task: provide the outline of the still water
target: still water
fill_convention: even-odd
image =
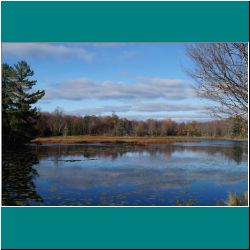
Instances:
[[[229,193],[243,194],[248,188],[247,142],[241,142],[217,140],[199,140],[192,142],[177,142],[169,144],[140,145],[118,144],[90,144],[30,146],[18,152],[3,152],[2,197],[3,205],[31,205],[56,206],[167,206],[191,204],[195,206],[208,206],[223,205]]]

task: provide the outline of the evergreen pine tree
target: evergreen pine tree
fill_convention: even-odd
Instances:
[[[35,74],[30,68],[26,61],[22,61],[13,66],[13,67],[7,64],[2,64],[2,99],[3,141],[3,147],[16,146],[27,142],[34,137],[36,132],[35,127],[38,115],[36,108],[31,106],[34,104],[41,98],[44,96],[45,92],[39,90],[35,92],[31,91],[32,87],[36,84],[36,81],[29,79]]]

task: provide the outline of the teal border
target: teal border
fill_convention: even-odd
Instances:
[[[75,207],[61,208],[43,207],[38,208],[26,207],[2,207],[2,248],[8,249],[51,248],[191,248],[208,248],[245,249],[249,247],[249,208],[244,207],[206,208],[192,207],[138,208],[91,208]],[[8,2],[1,2],[2,12],[2,42],[165,42],[233,42],[249,42],[249,17],[248,2]]]
[[[249,41],[249,17],[248,2],[134,2],[23,2],[7,2],[2,2],[2,41],[7,42],[123,42],[222,42],[234,42],[238,41],[245,42]]]
[[[148,249],[165,248],[178,249],[182,248],[202,249],[206,248],[211,249],[247,249],[249,244],[248,236],[249,230],[248,224],[249,214],[249,209],[242,207],[209,208],[187,207],[150,208],[146,207],[142,208],[127,208],[123,207],[117,208],[112,207],[94,208],[66,207],[56,208],[52,207],[42,208],[32,208],[22,207],[18,208],[2,207],[2,247],[11,249],[20,248],[24,249],[35,248],[57,248],[61,249],[84,248],[107,248],[111,249],[120,248],[135,248]]]

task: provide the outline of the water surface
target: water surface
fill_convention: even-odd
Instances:
[[[247,142],[241,142],[217,140],[198,140],[194,142],[177,142],[169,144],[138,145],[120,144],[101,144],[55,145],[31,146],[19,152],[3,152],[3,205],[84,206],[119,206],[123,205],[130,206],[170,206],[180,204],[186,204],[191,201],[192,205],[200,206],[204,205],[208,206],[221,205],[225,202],[229,193],[236,193],[240,195],[248,189]]]

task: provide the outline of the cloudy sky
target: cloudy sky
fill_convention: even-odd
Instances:
[[[192,68],[192,64],[186,56],[184,44],[158,43],[2,43],[2,61],[12,65],[21,60],[26,60],[35,72],[34,78],[37,80],[36,89],[44,89],[46,93],[45,97],[36,104],[43,111],[53,111],[56,107],[60,107],[67,113],[81,115],[109,115],[113,112],[122,117],[127,117],[133,119],[144,119],[153,118],[158,119],[171,118],[177,121],[204,120],[210,119],[209,113],[206,111],[207,101],[196,97],[192,87],[195,83],[185,72],[185,68]]]

